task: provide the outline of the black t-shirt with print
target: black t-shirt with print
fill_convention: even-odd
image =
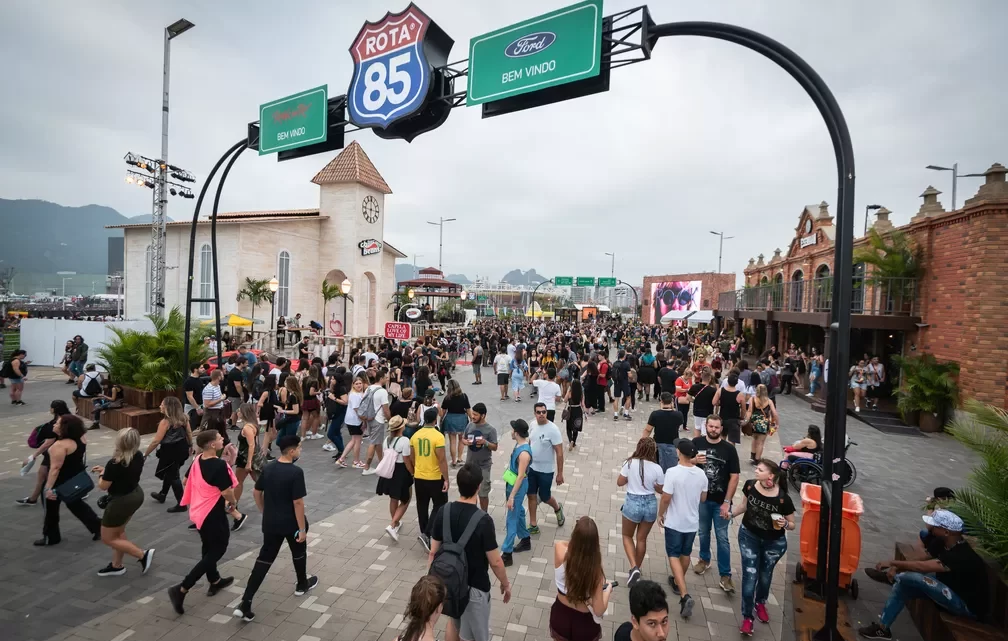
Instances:
[[[432,518],[430,526],[430,534],[432,539],[443,542],[443,515],[450,507],[450,528],[453,541],[459,541],[471,518],[482,519],[465,548],[467,560],[469,586],[485,592],[490,592],[489,563],[485,554],[498,548],[495,533],[495,528],[492,518],[475,505],[459,502],[451,502],[438,509]]]
[[[656,443],[673,445],[679,438],[679,432],[683,426],[683,417],[680,411],[672,409],[666,410],[661,409],[652,411],[648,419],[648,424],[654,428],[652,435]]]
[[[705,435],[692,440],[699,453],[705,453],[707,458],[703,468],[708,478],[709,486],[707,494],[707,501],[721,503],[725,500],[731,474],[740,474],[740,468],[739,457],[734,445],[722,439],[716,444],[710,443]]]
[[[294,510],[294,501],[307,495],[303,470],[295,464],[272,460],[263,470],[255,484],[255,489],[263,493],[263,508],[262,531],[267,534],[292,535],[299,529]],[[308,524],[305,519],[306,530]]]
[[[794,505],[784,486],[778,486],[778,493],[776,497],[765,496],[755,487],[756,479],[750,479],[743,485],[743,494],[746,498],[747,508],[743,516],[742,524],[751,534],[767,540],[777,539],[785,535],[785,529],[775,530],[771,517],[774,513],[786,516],[795,513]]]

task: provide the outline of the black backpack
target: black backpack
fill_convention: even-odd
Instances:
[[[478,510],[471,516],[460,539],[456,542],[452,541],[450,517],[450,508],[453,503],[447,503],[443,509],[442,521],[443,525],[443,539],[429,569],[429,575],[440,577],[446,588],[446,594],[443,605],[443,613],[453,618],[460,619],[469,602],[469,589],[467,559],[465,548],[485,514]]]

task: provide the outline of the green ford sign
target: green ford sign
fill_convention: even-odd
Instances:
[[[260,106],[260,131],[259,154],[264,155],[305,146],[326,141],[327,135],[327,85],[301,92]]]
[[[602,0],[587,0],[474,38],[470,41],[468,79],[467,106],[473,106],[596,76],[601,72]]]

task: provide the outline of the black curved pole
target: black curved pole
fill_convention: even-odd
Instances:
[[[531,310],[531,317],[534,322],[536,316],[534,315],[535,307],[535,295],[539,287],[548,282],[552,284],[553,283],[552,278],[548,280],[540,281],[535,287],[532,292],[530,308]]]
[[[219,272],[217,256],[217,218],[219,202],[223,187],[230,171],[235,162],[248,147],[247,140],[244,145],[239,145],[237,149],[233,154],[222,172],[215,195],[211,217],[211,242],[215,319],[217,362],[219,367],[223,367],[222,356],[222,348],[220,318],[220,307]]]
[[[208,175],[201,190],[195,206],[191,225],[188,264],[187,294],[186,298],[185,315],[184,360],[186,370],[183,375],[188,377],[190,365],[189,357],[190,353],[190,343],[192,299],[195,243],[198,219],[202,204],[207,191],[216,173],[227,158],[241,146],[248,143],[246,139],[242,139],[231,147],[216,163]]]
[[[823,627],[815,635],[820,641],[834,641],[842,638],[837,628],[840,544],[841,540],[843,478],[833,475],[833,469],[844,469],[846,426],[846,374],[849,364],[851,318],[854,181],[855,177],[853,147],[846,121],[835,98],[820,76],[800,57],[782,44],[757,32],[737,26],[710,22],[680,22],[658,25],[651,31],[652,45],[658,38],[670,36],[701,36],[732,42],[760,53],[784,69],[806,90],[822,116],[833,143],[838,174],[837,229],[834,251],[834,281],[829,338],[829,359],[834,378],[827,382],[827,397],[825,423],[824,468],[820,516],[816,583],[825,598],[825,619]]]
[[[628,286],[633,294],[635,298],[634,317],[636,318],[638,314],[639,302],[639,297],[634,286],[619,279],[617,279],[618,284],[622,284]]]

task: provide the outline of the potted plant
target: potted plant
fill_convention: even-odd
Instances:
[[[949,508],[962,518],[972,539],[981,551],[996,563],[1003,576],[1008,569],[1008,412],[998,407],[971,400],[967,401],[964,415],[951,423],[948,431],[959,441],[979,456],[979,462],[968,476],[965,487],[955,490],[955,496]]]
[[[125,403],[143,409],[155,409],[166,396],[179,395],[179,389],[188,373],[189,365],[206,360],[210,355],[202,341],[192,340],[190,345],[189,364],[184,362],[184,335],[185,319],[177,307],[164,318],[153,315],[148,317],[154,325],[154,333],[130,329],[112,328],[114,338],[98,349],[99,362],[108,373],[111,378],[123,387]]]
[[[901,369],[901,382],[896,394],[898,408],[905,422],[911,425],[916,424],[913,418],[916,412],[919,416],[919,426],[922,432],[938,432],[942,430],[948,411],[957,405],[959,397],[957,378],[959,371],[959,364],[951,361],[939,362],[931,353],[907,358],[894,355],[893,362]]]

